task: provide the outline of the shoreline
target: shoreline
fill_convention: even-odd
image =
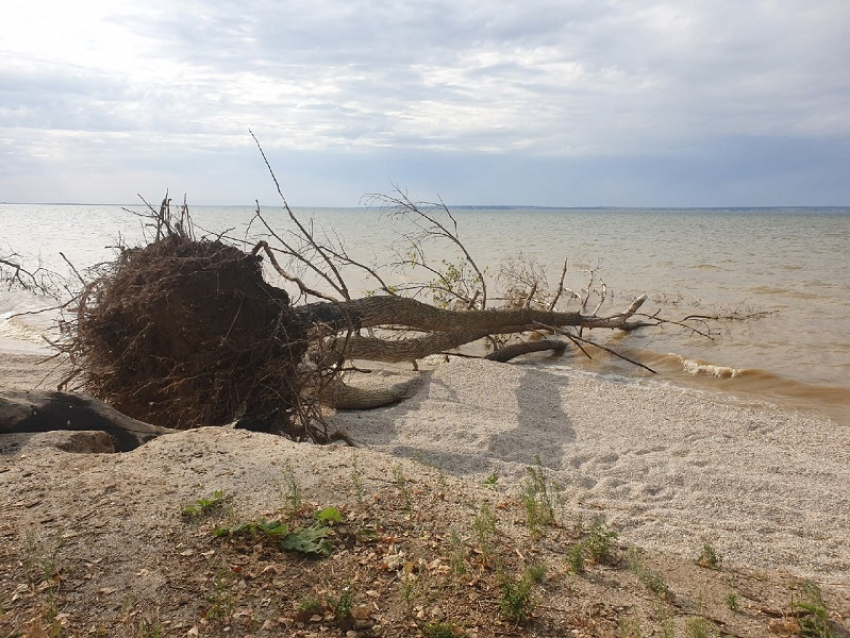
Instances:
[[[360,446],[299,444],[278,436],[213,426],[162,436],[126,453],[105,453],[104,437],[83,432],[0,436],[0,590],[24,592],[18,601],[6,595],[0,627],[19,631],[40,621],[41,590],[25,585],[25,552],[54,557],[63,585],[59,592],[64,628],[126,627],[125,602],[133,599],[134,622],[158,622],[174,629],[161,635],[206,635],[205,612],[217,578],[230,573],[241,612],[263,618],[261,635],[338,635],[316,627],[333,621],[332,613],[302,619],[296,611],[303,600],[322,591],[353,591],[359,609],[369,610],[370,635],[407,636],[417,632],[402,601],[412,573],[424,596],[439,598],[421,613],[475,625],[477,636],[522,635],[525,629],[498,623],[499,574],[481,563],[480,520],[489,515],[502,557],[519,571],[542,560],[547,579],[534,591],[545,603],[531,620],[533,626],[555,628],[535,635],[614,635],[624,618],[658,629],[676,623],[678,636],[701,617],[734,635],[767,637],[790,631],[783,615],[809,579],[821,593],[842,632],[850,615],[850,450],[835,424],[786,412],[714,402],[690,392],[603,379],[581,372],[562,374],[480,360],[456,360],[424,373],[414,397],[386,409],[331,414],[329,429],[344,428]],[[313,525],[313,512],[331,506],[342,512],[338,551],[327,561],[262,550],[263,543],[213,539],[214,525],[281,517],[291,525]],[[615,564],[589,564],[587,575],[570,572],[569,551],[597,521],[614,535]],[[0,386],[24,389],[62,372],[26,356],[0,355]],[[524,502],[532,475],[547,489],[555,520],[535,538]],[[210,521],[186,522],[185,506],[220,493],[228,506]],[[672,600],[661,601],[631,568],[632,555],[671,591]],[[469,573],[445,591],[445,577],[460,545]],[[387,371],[357,378],[357,384],[392,383],[413,373]],[[709,569],[696,561],[707,546],[723,563]],[[295,589],[272,605],[266,596]],[[295,485],[300,509],[291,509]]]
[[[686,389],[620,381],[580,371],[557,371],[476,360],[455,360],[429,371],[415,396],[395,406],[369,411],[338,412],[329,418],[330,429],[345,429],[365,452],[412,460],[448,475],[478,484],[495,475],[500,491],[516,492],[527,478],[528,468],[538,466],[555,488],[561,509],[591,518],[601,513],[629,541],[650,549],[689,557],[705,542],[717,547],[733,563],[774,570],[788,569],[826,584],[850,580],[850,451],[834,422],[778,409],[715,400]],[[65,371],[40,357],[0,353],[0,388],[54,387]],[[391,377],[410,373],[386,372],[361,377],[363,383],[390,383]]]

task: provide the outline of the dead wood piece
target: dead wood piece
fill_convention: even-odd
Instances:
[[[413,396],[421,383],[421,378],[417,377],[391,386],[365,388],[351,385],[338,381],[328,385],[321,394],[321,401],[339,410],[365,410],[388,406],[397,403]]]
[[[6,390],[0,392],[0,434],[36,433],[54,431],[104,431],[112,438],[116,452],[130,451],[158,436],[176,431],[136,420],[95,399],[79,394],[55,391],[28,391]]]
[[[567,342],[555,339],[542,339],[533,341],[525,341],[509,345],[494,351],[486,356],[485,359],[500,362],[506,362],[524,354],[539,352],[550,350],[557,353],[561,353],[567,348]]]

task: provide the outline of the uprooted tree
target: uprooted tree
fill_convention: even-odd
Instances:
[[[569,343],[583,350],[589,342],[582,332],[590,328],[629,331],[668,321],[657,316],[639,313],[646,296],[637,297],[618,313],[601,313],[608,296],[594,269],[586,270],[587,284],[576,292],[565,287],[566,261],[555,286],[548,285],[545,272],[531,260],[511,259],[500,274],[506,292],[493,294],[488,278],[461,241],[453,214],[443,203],[415,203],[401,191],[370,198],[387,216],[406,222],[409,230],[400,234],[404,246],[394,264],[370,265],[351,256],[338,236],[319,233],[290,209],[278,186],[289,228],[283,233],[269,224],[258,205],[252,225],[260,226],[263,238],[246,253],[224,235],[197,240],[186,203],[172,210],[168,196],[159,208],[148,207],[147,222],[151,230],[148,245],[121,250],[114,261],[89,270],[63,324],[63,338],[55,346],[70,358],[72,370],[63,387],[83,390],[136,420],[167,428],[183,428],[239,422],[242,427],[322,442],[348,437],[343,433],[328,432],[321,405],[367,408],[402,399],[408,387],[376,392],[359,391],[343,383],[343,376],[362,362],[412,362],[485,339],[490,358],[502,362],[527,352],[564,349]],[[458,259],[433,266],[426,249],[436,240],[453,246]],[[372,282],[372,292],[354,298],[346,278],[354,271]],[[406,271],[398,284],[389,283],[388,267]],[[266,281],[275,272],[290,291]]]

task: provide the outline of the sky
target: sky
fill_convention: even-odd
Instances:
[[[413,198],[462,205],[607,206],[850,206],[850,4],[847,0],[511,0],[308,0],[4,0],[0,32],[0,202],[133,203],[139,195],[157,202],[166,190],[195,204],[275,204],[278,195],[250,131],[260,141],[289,203],[295,206],[358,206],[364,194],[402,188]]]

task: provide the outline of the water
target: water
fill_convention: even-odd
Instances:
[[[702,338],[672,325],[628,335],[591,333],[660,372],[654,376],[607,356],[538,359],[537,366],[580,366],[594,373],[621,375],[635,383],[663,383],[693,391],[720,392],[731,400],[774,403],[786,407],[812,411],[850,425],[850,209],[591,209],[460,209],[454,209],[461,238],[495,287],[501,261],[520,252],[549,268],[549,284],[556,284],[565,257],[569,266],[565,285],[577,291],[587,282],[582,266],[591,266],[606,284],[610,297],[604,308],[612,312],[624,308],[634,296],[646,292],[650,298],[644,309],[676,320],[688,315],[767,314],[760,319],[712,323],[713,339]],[[79,269],[110,257],[119,241],[133,245],[145,237],[144,220],[114,206],[40,205],[0,205],[0,253],[13,249],[28,258],[30,267],[40,259],[46,266],[69,272],[60,251]],[[341,237],[352,256],[371,264],[388,264],[398,258],[390,248],[399,238],[399,229],[373,209],[305,209],[298,212],[314,222],[317,231]],[[3,292],[0,300],[0,349],[24,351],[44,350],[41,334],[50,327],[54,314],[9,316],[39,307],[42,301],[25,294]],[[243,239],[249,248],[254,241],[245,234],[254,211],[252,207],[193,207],[193,219],[203,229]],[[266,218],[283,233],[290,225],[280,209],[267,209]],[[348,273],[352,290],[376,288],[357,274]],[[386,267],[381,272],[392,285],[407,281]],[[456,259],[456,253],[428,247],[437,258]],[[255,223],[247,235],[258,235],[262,229]]]

